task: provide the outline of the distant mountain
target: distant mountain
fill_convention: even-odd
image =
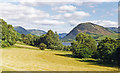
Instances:
[[[109,27],[107,28],[117,33],[120,33],[120,32],[119,32],[117,27]]]
[[[30,32],[25,29],[24,28],[20,26],[16,26],[15,28],[14,26],[14,31],[15,29],[18,33],[28,35],[26,34],[30,34]]]
[[[68,33],[59,33],[59,37],[60,39],[64,38],[67,34]]]
[[[43,34],[46,34],[46,32],[42,30],[32,29],[27,30],[24,28],[20,26],[16,26],[18,27],[14,27],[14,31],[15,29],[18,33],[28,35],[26,34],[30,34],[40,36]]]
[[[112,32],[105,28],[101,26],[88,22],[86,23],[82,23],[78,25],[74,28],[72,28],[74,29],[70,31],[63,39],[74,39],[78,33],[84,32],[91,35],[111,35],[112,33]]]
[[[27,30],[27,31],[34,35],[40,36],[44,34],[46,34],[46,32],[42,30],[32,29],[31,29]]]

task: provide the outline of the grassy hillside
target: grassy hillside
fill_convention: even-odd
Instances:
[[[114,67],[110,67],[99,65],[91,61],[96,61],[93,59],[89,59],[88,62],[82,62],[85,60],[77,58],[73,58],[70,56],[72,53],[67,51],[63,51],[47,50],[39,50],[39,48],[34,47],[26,45],[15,44],[15,46],[14,47],[4,48],[5,49],[0,49],[1,52],[1,50],[3,51],[2,53],[3,67],[3,71],[29,71],[27,70],[32,71],[113,71],[118,69]]]
[[[117,27],[108,27],[108,29],[114,31],[116,33],[120,33],[120,32],[119,32]]]
[[[32,29],[30,29],[26,31],[31,32],[29,33],[35,35],[40,36],[44,34],[46,34],[46,32],[42,30]]]
[[[83,32],[88,34],[94,38],[94,39],[99,40],[103,38],[103,37],[110,36],[112,38],[116,38],[117,33],[116,33],[113,31],[107,28],[105,28],[101,26],[88,22],[86,23],[82,23],[78,25],[74,28],[72,29],[74,30],[72,30],[61,40],[66,41],[64,40],[70,41],[74,40],[77,34]]]

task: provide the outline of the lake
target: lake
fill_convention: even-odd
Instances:
[[[65,46],[71,46],[71,42],[63,42],[61,43]]]

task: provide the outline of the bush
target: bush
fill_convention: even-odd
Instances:
[[[46,44],[42,43],[41,43],[39,48],[42,50],[46,50],[44,49],[48,46]]]
[[[2,45],[1,46],[2,48],[7,47],[11,46],[10,45],[7,41],[2,41]]]

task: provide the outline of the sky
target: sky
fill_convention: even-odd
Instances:
[[[50,1],[52,0],[43,1],[45,0],[29,0],[29,3],[28,0],[19,0],[21,1],[15,0],[0,0],[0,18],[4,19],[7,23],[12,25],[15,26],[21,26],[25,28],[26,29],[37,29],[46,31],[50,30],[50,29],[59,33],[66,33],[70,32],[73,28],[77,26],[78,24],[86,22],[91,22],[98,25],[105,27],[118,27],[118,1],[116,0],[100,0],[102,1],[94,0],[86,0],[87,1],[81,0],[82,1],[74,0],[76,1],[70,0],[64,0],[61,2],[57,0],[56,1],[54,0]]]

